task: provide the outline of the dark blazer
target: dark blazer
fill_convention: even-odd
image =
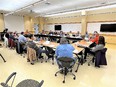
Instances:
[[[106,54],[107,48],[103,48],[105,49],[100,50],[95,53],[95,58],[96,56],[95,61],[95,66],[99,67],[99,65],[107,65]]]

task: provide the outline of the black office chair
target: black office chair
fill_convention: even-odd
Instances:
[[[3,82],[2,81],[1,86],[6,87],[12,87],[13,84],[16,76],[16,72],[13,72],[7,79],[5,83]],[[11,86],[8,86],[8,84],[9,80],[13,77],[14,77],[12,81]]]
[[[54,60],[55,50],[54,52],[53,48],[46,46],[45,45],[45,49],[47,52],[48,59],[46,59],[46,63],[51,57],[52,61],[52,64],[54,64]]]
[[[18,40],[14,41],[16,42],[16,51],[19,55],[20,53],[22,57],[22,54],[25,59],[25,54],[27,50],[25,49],[24,49],[26,45],[25,44],[21,44]]]
[[[38,81],[30,79],[27,79],[22,81],[15,87],[41,87],[43,85],[44,81],[43,79],[40,83]],[[8,87],[12,87],[16,76],[16,72],[13,72],[7,79],[5,83],[3,81],[1,84],[2,87]],[[12,77],[14,77],[12,82],[11,85],[11,86],[8,85],[9,80],[12,78]]]
[[[93,62],[93,64],[95,60],[95,67],[99,67],[100,69],[100,65],[107,65],[106,54],[107,48],[103,48],[105,49],[100,50],[94,53],[96,54],[92,56],[94,57],[88,62],[88,66],[90,66],[90,63]]]
[[[73,78],[75,81],[76,77],[72,72],[72,69],[75,63],[75,60],[71,58],[65,57],[60,57],[62,58],[58,58],[57,61],[58,64],[61,69],[62,70],[57,71],[55,74],[56,77],[58,73],[62,72],[64,74],[64,78],[63,83],[65,83],[65,76],[66,76],[68,72],[74,76]]]

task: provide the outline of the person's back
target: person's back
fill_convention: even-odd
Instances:
[[[69,65],[74,65],[75,64],[76,58],[73,57],[73,54],[74,48],[70,43],[69,45],[67,39],[63,37],[63,38],[60,39],[60,45],[57,47],[55,52],[56,56],[56,60],[59,67],[60,68],[61,68],[61,64],[60,61],[57,60],[63,57],[67,58],[71,58],[75,61],[73,62]]]
[[[72,45],[68,44],[62,44],[58,46],[56,50],[56,55],[58,58],[61,57],[69,57],[73,58],[73,54],[74,48]]]
[[[69,57],[73,58],[73,54],[74,48],[70,43],[69,45],[67,39],[63,37],[62,39],[61,37],[60,44],[56,49],[55,53],[57,57],[57,58],[64,57]]]
[[[23,36],[23,31],[19,37],[18,36],[18,41],[21,43],[25,43],[27,41],[26,37]]]
[[[11,32],[9,36],[10,39],[14,39],[13,33]]]
[[[33,49],[35,49],[36,45],[33,41],[31,41],[31,40],[27,42],[27,46],[28,46]]]

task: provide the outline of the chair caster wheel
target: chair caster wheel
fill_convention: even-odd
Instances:
[[[65,81],[62,82],[65,83]]]
[[[87,65],[90,66],[90,64]]]
[[[101,67],[99,66],[94,66],[99,68]]]
[[[77,72],[77,71],[78,70],[74,71]]]
[[[4,63],[6,62],[5,60]]]
[[[40,62],[43,63],[43,61]]]
[[[77,77],[72,78],[75,80],[76,78]]]
[[[47,62],[46,60],[45,62]]]
[[[54,63],[51,64],[54,65]]]
[[[56,73],[55,76],[57,76]]]

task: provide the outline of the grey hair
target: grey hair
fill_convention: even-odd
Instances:
[[[68,42],[66,38],[64,37],[63,36],[60,40],[60,44],[67,44]]]

